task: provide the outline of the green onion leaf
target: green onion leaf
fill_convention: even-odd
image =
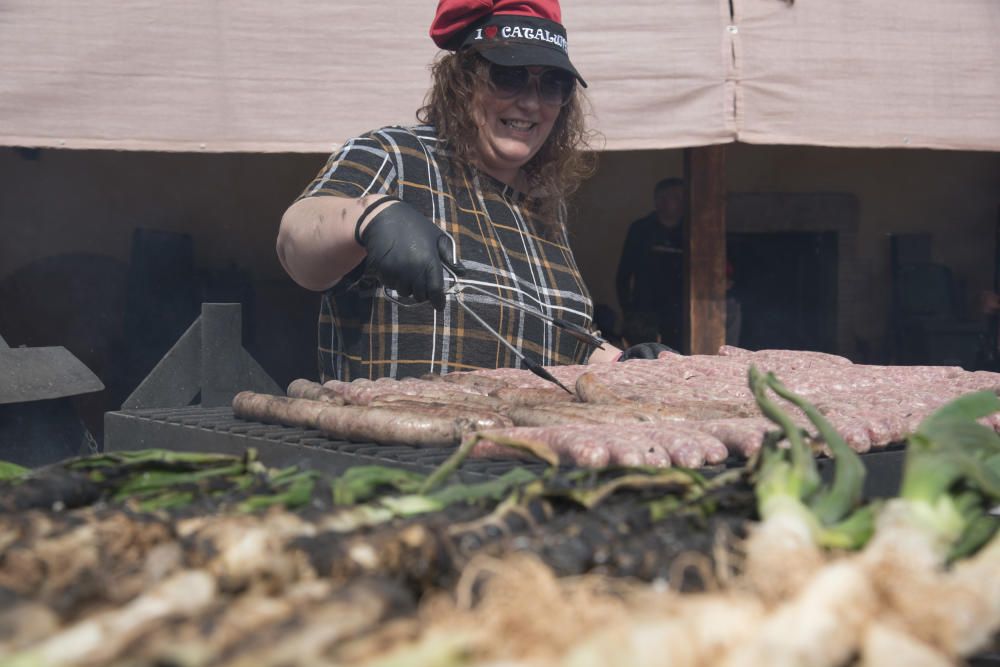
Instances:
[[[1000,517],[993,516],[985,513],[981,514],[969,522],[957,542],[953,545],[949,555],[949,560],[953,560],[966,557],[974,553],[983,545],[990,541],[1000,528]]]
[[[918,432],[926,435],[930,435],[943,424],[971,422],[994,413],[1000,411],[1000,398],[993,391],[982,391],[966,394],[956,399],[939,408],[923,420],[918,428]]]
[[[819,489],[814,497],[808,503],[822,524],[830,524],[839,520],[861,501],[866,470],[860,456],[852,450],[822,414],[809,402],[788,390],[773,374],[769,373],[767,378],[768,384],[778,395],[794,404],[805,413],[829,447],[834,458],[834,472],[832,484],[828,487]]]
[[[12,463],[4,461],[0,461],[0,480],[10,480],[18,478],[30,472],[28,468]]]
[[[866,544],[874,532],[875,516],[875,506],[867,505],[853,512],[849,517],[838,523],[822,528],[817,539],[817,543],[827,548],[848,549],[854,550],[859,549]]]
[[[333,501],[335,505],[352,505],[371,499],[380,487],[388,486],[401,493],[416,493],[426,480],[422,474],[397,468],[378,466],[354,466],[345,471],[342,475],[332,482]]]

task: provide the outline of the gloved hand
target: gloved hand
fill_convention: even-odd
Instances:
[[[622,354],[618,361],[625,361],[631,359],[656,359],[662,351],[677,353],[677,351],[666,345],[656,342],[647,342],[628,347]]]
[[[459,275],[464,275],[465,269],[460,263],[452,261],[452,244],[447,235],[409,203],[397,201],[376,214],[362,232],[359,239],[368,254],[366,271],[371,273],[387,288],[395,290],[401,297],[413,296],[417,301],[429,301],[438,310],[443,310],[445,302],[444,291],[443,265],[447,265]]]

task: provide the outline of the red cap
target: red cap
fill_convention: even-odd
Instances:
[[[440,0],[429,34],[440,48],[455,51],[474,47],[485,58],[498,65],[511,66],[547,66],[563,69],[574,75],[582,85],[586,83],[569,60],[565,28],[561,24],[561,13],[558,0]]]
[[[430,36],[439,48],[449,49],[452,42],[477,21],[493,14],[502,14],[535,17],[561,24],[561,11],[557,0],[440,0],[430,31]]]

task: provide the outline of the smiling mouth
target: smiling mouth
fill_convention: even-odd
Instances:
[[[519,120],[505,119],[500,121],[506,126],[512,129],[520,131],[528,131],[534,128],[536,124],[532,122]]]

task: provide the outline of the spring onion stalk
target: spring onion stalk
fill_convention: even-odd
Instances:
[[[66,466],[72,469],[83,469],[108,467],[119,468],[132,467],[139,468],[144,466],[163,467],[168,465],[194,467],[209,465],[227,465],[240,460],[249,463],[256,460],[256,450],[249,448],[243,458],[225,454],[180,452],[158,449],[110,452],[72,460]]]
[[[667,497],[682,500],[702,497],[706,482],[705,477],[695,471],[681,468],[657,469],[651,468],[647,470],[636,468],[625,474],[611,479],[591,488],[570,488],[566,490],[564,496],[587,509],[592,509],[621,489],[663,489],[665,493],[670,493]]]
[[[909,652],[941,657],[952,662],[984,647],[1000,624],[1000,541],[992,535],[986,513],[1000,498],[1000,478],[995,462],[1000,450],[1000,436],[975,421],[1000,410],[1000,399],[989,391],[962,396],[927,417],[909,438],[900,495],[878,509],[874,534],[861,553],[834,561],[817,571],[804,587],[765,618],[753,640],[728,656],[725,665],[837,665],[860,653],[862,664],[876,659],[888,643],[901,646],[910,641]],[[980,552],[949,570],[945,567],[959,546],[963,553]]]
[[[222,477],[239,476],[245,474],[245,466],[241,463],[236,463],[228,466],[215,467],[189,472],[159,471],[155,470],[142,472],[126,482],[114,493],[113,500],[122,501],[132,497],[141,497],[153,495],[163,491],[168,491],[182,485],[195,485],[215,477]]]
[[[26,468],[10,462],[4,461],[0,461],[0,481],[11,480],[16,479],[31,471]]]
[[[420,494],[426,494],[438,487],[456,471],[468,456],[471,452],[475,444],[475,439],[471,438],[466,438],[451,456],[438,466],[426,480],[419,490]]]
[[[488,440],[496,444],[505,446],[531,455],[541,460],[550,466],[545,473],[545,477],[553,477],[558,470],[559,464],[559,457],[547,444],[537,441],[512,437],[504,437],[496,432],[475,432],[466,437],[471,440],[470,447],[481,440]]]
[[[871,508],[856,509],[860,500],[865,470],[859,458],[814,407],[788,390],[771,374],[764,375],[752,366],[749,371],[750,387],[763,413],[782,430],[766,440],[757,461],[755,491],[760,519],[746,542],[746,579],[767,604],[774,604],[798,590],[822,566],[824,559],[823,548],[856,549],[863,545],[871,533]],[[800,428],[768,395],[768,389],[802,410],[826,442],[835,459],[833,481],[827,485],[821,481],[814,458]],[[788,447],[780,446],[782,439],[787,440]]]
[[[397,468],[378,466],[355,466],[346,470],[342,475],[332,482],[333,501],[335,505],[353,505],[370,500],[385,487],[389,487],[400,493],[416,493],[424,483],[424,475]]]
[[[276,476],[270,480],[273,487],[280,490],[268,495],[255,495],[242,502],[237,508],[238,511],[247,512],[252,512],[278,505],[290,509],[298,508],[308,504],[312,497],[314,487],[319,477],[318,473],[307,470],[290,475],[286,473]]]
[[[401,493],[415,493],[424,481],[423,475],[398,468],[391,468],[383,466],[352,466],[331,483],[334,505],[355,505],[366,501],[375,496],[387,486]]]
[[[479,502],[485,500],[496,501],[536,481],[536,475],[524,469],[514,469],[494,480],[473,484],[454,484],[437,491],[424,495],[413,493],[394,496],[383,496],[366,503],[344,508],[324,518],[322,528],[339,532],[351,532],[363,527],[379,525],[395,519],[436,512],[454,504]]]

